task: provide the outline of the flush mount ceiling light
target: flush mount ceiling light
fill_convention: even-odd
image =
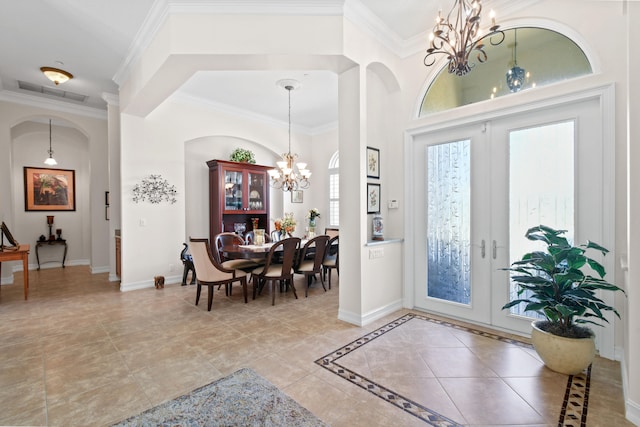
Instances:
[[[487,36],[492,46],[499,45],[506,37],[495,22],[495,13],[491,11],[490,16],[492,23],[488,35],[482,35],[479,28],[482,9],[481,0],[456,0],[445,20],[439,11],[435,26],[429,37],[429,46],[424,61],[425,66],[432,66],[436,60],[436,55],[443,54],[449,59],[448,72],[460,76],[466,75],[476,64],[469,61],[469,56],[476,51],[478,62],[483,63],[488,59],[482,41]]]
[[[49,149],[48,151],[49,157],[45,159],[44,164],[51,166],[56,165],[57,165],[57,161],[53,158],[52,141],[52,131],[51,118],[49,121]]]
[[[306,167],[306,163],[298,163],[294,165],[294,161],[298,154],[291,154],[291,91],[298,89],[301,85],[298,81],[290,79],[286,79],[276,82],[277,86],[284,88],[288,92],[289,104],[289,151],[281,156],[284,160],[277,162],[278,168],[267,171],[271,178],[271,186],[275,188],[281,189],[285,192],[308,188],[310,184],[309,179],[311,173]]]
[[[64,83],[69,80],[73,78],[73,75],[66,71],[57,68],[49,67],[41,67],[40,69],[46,77],[55,83],[55,85],[59,85],[60,83]]]

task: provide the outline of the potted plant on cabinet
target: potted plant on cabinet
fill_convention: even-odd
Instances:
[[[563,235],[567,230],[556,230],[547,226],[541,225],[529,229],[524,236],[531,241],[540,241],[546,243],[546,251],[536,251],[525,254],[521,260],[513,262],[510,268],[504,268],[511,272],[511,278],[518,286],[518,298],[504,305],[502,309],[508,309],[521,303],[527,303],[523,311],[533,311],[545,316],[546,320],[537,320],[532,323],[532,344],[546,366],[555,371],[571,375],[579,373],[591,364],[595,356],[595,343],[593,331],[586,324],[602,326],[598,321],[608,322],[604,315],[607,310],[621,317],[615,308],[608,305],[595,294],[597,290],[614,291],[625,291],[619,287],[604,280],[605,272],[604,266],[586,254],[588,250],[598,251],[604,255],[608,253],[607,249],[591,241],[579,246],[572,246]],[[582,271],[587,266],[596,273],[597,277]]]
[[[236,162],[255,164],[256,163],[253,152],[249,150],[241,148],[237,148],[230,154],[230,160]]]

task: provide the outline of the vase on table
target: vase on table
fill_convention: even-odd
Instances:
[[[316,226],[316,222],[315,218],[309,220],[308,233],[308,237],[309,239],[314,238],[316,234],[315,231]]]
[[[263,229],[259,229],[255,228],[254,231],[254,245],[259,246],[260,246],[265,244],[265,230]]]

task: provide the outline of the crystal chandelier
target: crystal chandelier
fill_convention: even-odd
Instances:
[[[288,114],[289,120],[289,147],[288,152],[282,155],[283,160],[276,163],[279,168],[269,170],[269,174],[271,178],[271,186],[278,189],[282,189],[285,192],[308,188],[310,184],[309,179],[311,173],[306,167],[306,163],[301,162],[294,164],[297,154],[291,154],[291,91],[299,88],[300,84],[296,80],[286,79],[277,82],[277,85],[287,90],[289,99],[289,110]]]
[[[517,92],[523,87],[525,80],[525,70],[517,65],[517,29],[514,29],[514,35],[513,66],[507,71],[506,76],[506,81],[509,88],[510,92]]]
[[[449,61],[447,72],[462,76],[471,71],[475,64],[469,61],[469,56],[476,50],[478,62],[483,63],[487,60],[487,55],[484,50],[485,46],[482,42],[483,38],[479,29],[480,19],[482,8],[481,0],[457,0],[447,16],[446,20],[442,18],[440,10],[436,19],[436,23],[429,37],[430,44],[424,59],[425,66],[432,66],[436,60],[436,55],[441,54],[446,55]],[[491,45],[498,46],[506,37],[495,22],[495,13],[491,11],[490,16],[492,23],[488,35]],[[496,40],[492,39],[497,34]]]

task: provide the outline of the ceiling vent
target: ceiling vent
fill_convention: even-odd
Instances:
[[[85,102],[88,96],[67,91],[49,87],[42,86],[18,80],[18,85],[20,89],[26,90],[34,92],[57,97],[75,101],[80,102]]]

